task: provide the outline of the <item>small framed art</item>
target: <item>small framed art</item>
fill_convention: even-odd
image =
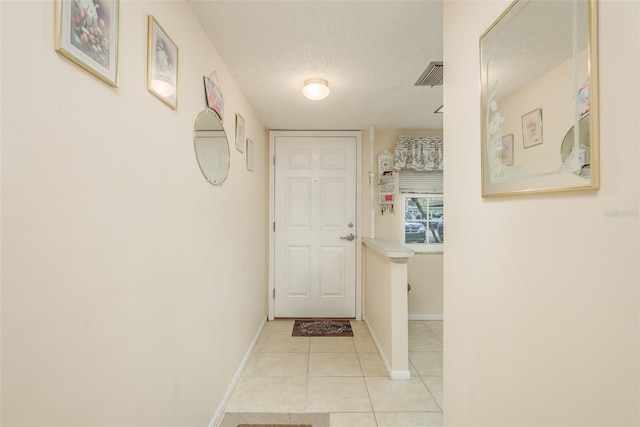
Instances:
[[[118,40],[119,22],[119,0],[99,0],[75,1],[55,0],[55,50],[60,54],[113,87],[118,87],[118,52],[119,44]]]
[[[514,162],[513,138],[513,134],[508,135],[502,136],[501,140],[502,144],[502,148],[500,152],[500,159],[503,165],[512,166]]]
[[[206,100],[207,107],[212,110],[217,114],[221,121],[223,120],[224,110],[224,99],[221,91],[218,85],[211,77],[207,76],[203,76],[205,90]]]
[[[161,100],[171,108],[177,109],[178,74],[178,48],[171,38],[167,34],[153,16],[148,16],[148,34],[147,87],[150,92]]]
[[[589,84],[587,82],[578,90],[577,103],[579,117],[584,117],[590,110]]]
[[[245,143],[245,120],[240,114],[236,114],[236,120],[235,143],[235,147],[239,152],[244,153]]]
[[[541,109],[536,109],[522,116],[522,121],[523,143],[524,148],[527,148],[542,144],[542,114]]]

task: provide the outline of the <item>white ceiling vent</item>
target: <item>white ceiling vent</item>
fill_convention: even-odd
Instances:
[[[416,80],[415,86],[441,86],[443,83],[443,61],[435,61],[430,63],[417,81]]]

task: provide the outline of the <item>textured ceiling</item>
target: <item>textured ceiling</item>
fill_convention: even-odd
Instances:
[[[547,72],[573,57],[573,50],[582,51],[587,48],[588,36],[588,4],[584,2],[554,1],[532,1],[516,3],[482,38],[481,46],[483,70],[486,74],[485,76],[496,89],[495,98],[498,102]],[[586,61],[583,66],[586,70]],[[574,25],[574,12],[576,25]]]
[[[243,1],[187,0],[249,101],[268,129],[364,129],[372,125],[379,129],[404,129],[409,130],[442,129],[442,114],[433,113],[442,103],[442,87],[415,87],[415,83],[430,62],[442,60],[442,0],[386,1]],[[322,101],[308,101],[301,93],[304,80],[315,77],[328,80],[331,94]]]

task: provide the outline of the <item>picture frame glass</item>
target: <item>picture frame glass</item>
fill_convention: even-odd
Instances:
[[[203,79],[205,91],[205,96],[207,108],[211,109],[217,114],[221,121],[223,121],[224,111],[224,99],[221,91],[216,81],[215,81],[209,76],[203,76]]]
[[[65,57],[113,87],[118,87],[119,16],[119,0],[79,0],[75,1],[55,0],[55,50]]]
[[[178,67],[179,53],[178,48],[171,38],[167,34],[153,16],[149,16],[148,21],[148,72],[147,87],[149,91],[173,109],[177,109],[178,83]]]

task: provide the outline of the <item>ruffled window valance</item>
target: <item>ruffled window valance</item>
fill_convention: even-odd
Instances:
[[[394,170],[409,169],[419,171],[432,171],[443,170],[443,137],[404,136],[399,136],[396,143],[395,154]]]

